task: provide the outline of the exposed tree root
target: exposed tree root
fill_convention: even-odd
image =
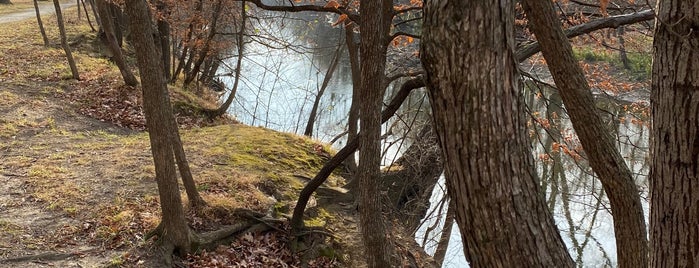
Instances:
[[[5,259],[0,261],[0,263],[13,263],[35,261],[55,261],[64,260],[73,257],[78,257],[90,252],[95,251],[95,249],[90,249],[90,250],[75,252],[66,253],[54,252],[47,252],[38,254],[19,257]]]

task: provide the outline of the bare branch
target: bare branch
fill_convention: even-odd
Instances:
[[[626,25],[654,19],[655,15],[653,10],[646,10],[636,13],[614,16],[593,20],[589,22],[571,27],[564,31],[566,37],[570,38],[575,37],[601,29],[608,28],[616,28],[623,25]],[[540,51],[540,47],[538,42],[534,42],[524,46],[516,51],[515,55],[518,62],[522,62]]]
[[[323,12],[334,13],[340,15],[347,15],[350,20],[358,24],[360,20],[359,14],[352,13],[344,7],[326,7],[315,5],[300,5],[286,6],[268,5],[263,3],[262,0],[238,0],[240,1],[252,3],[258,7],[264,10],[272,11],[293,12],[299,12],[310,11]]]

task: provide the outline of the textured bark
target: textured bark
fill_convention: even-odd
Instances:
[[[64,22],[60,6],[60,2],[57,0],[53,0],[54,5],[56,13],[57,20],[60,33],[61,44],[65,52],[67,60],[69,64],[71,71],[73,79],[79,80],[80,79],[77,67],[72,54],[70,47],[67,42],[65,29]]]
[[[348,127],[347,142],[357,137],[358,131],[358,120],[359,112],[358,108],[359,102],[359,94],[358,92],[361,85],[361,73],[359,65],[359,50],[358,45],[355,41],[355,34],[353,30],[354,25],[350,24],[345,26],[345,40],[348,51],[348,56],[350,63],[352,78],[352,97],[350,107],[348,114]],[[355,157],[349,157],[345,162],[351,174],[356,174],[357,170],[357,165]],[[355,196],[356,190],[356,186],[355,189],[350,188],[350,192]]]
[[[186,222],[177,181],[173,152],[174,148],[168,133],[170,129],[170,122],[175,119],[170,105],[168,94],[158,50],[155,46],[153,29],[147,3],[143,0],[126,0],[126,12],[129,17],[132,38],[142,82],[144,109],[154,163],[162,213],[162,219],[161,224],[163,228],[162,237],[166,247],[174,247],[174,251],[183,255],[191,251],[191,234]]]
[[[530,27],[541,45],[542,51],[574,128],[579,138],[592,169],[598,176],[609,199],[614,222],[614,226],[617,249],[617,259],[619,267],[624,268],[646,267],[648,263],[648,247],[644,214],[641,204],[639,192],[629,169],[616,146],[616,142],[601,117],[597,112],[592,93],[581,68],[574,57],[571,45],[561,29],[560,22],[554,11],[552,1],[528,0],[523,0],[523,6],[529,20]]]
[[[455,212],[454,205],[448,204],[447,212],[445,217],[445,221],[436,250],[434,255],[434,259],[438,266],[438,267],[442,267],[449,244],[452,231],[453,224],[455,220]]]
[[[115,29],[112,17],[112,8],[110,8],[111,3],[107,3],[106,0],[95,0],[97,9],[99,14],[101,28],[105,38],[105,42],[112,54],[112,59],[119,69],[123,79],[126,85],[133,87],[138,85],[138,82],[131,70],[124,59],[123,54],[116,38],[115,31],[120,29]]]
[[[40,14],[40,11],[38,6],[38,2],[37,0],[33,0],[36,16],[41,35],[44,43],[44,46],[49,46],[49,41],[44,28]]]
[[[381,110],[383,98],[386,61],[387,42],[392,18],[393,0],[360,0],[360,13],[365,17],[360,23],[361,40],[360,49],[361,79],[359,113],[360,128],[359,139],[360,146],[358,174],[360,225],[368,266],[372,268],[380,268],[391,267],[397,263],[394,259],[394,248],[388,238],[390,233],[390,225],[387,225],[382,213],[383,201],[379,188],[381,153]]]
[[[160,19],[157,21],[158,34],[160,41],[161,60],[163,65],[163,69],[166,80],[170,79],[170,27],[169,23],[166,20]],[[160,12],[167,12],[165,5],[161,3],[162,7],[160,7]]]
[[[574,267],[573,261],[567,251],[550,213],[541,197],[526,129],[526,119],[522,110],[524,106],[519,90],[514,52],[514,0],[465,1],[431,0],[425,2],[421,51],[421,59],[427,74],[427,80],[435,125],[445,161],[447,189],[455,207],[456,219],[462,235],[465,255],[472,267]]]
[[[699,21],[699,10],[695,1],[685,0],[660,0],[657,8],[658,16],[655,33],[651,101],[652,115],[650,185],[651,197],[650,236],[651,240],[650,267],[699,267],[699,99],[699,37],[696,32]]]

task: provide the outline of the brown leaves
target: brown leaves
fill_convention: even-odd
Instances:
[[[609,0],[600,0],[600,6],[602,13],[606,18],[607,15],[608,17],[607,8],[609,4]]]
[[[238,267],[242,268],[265,267],[301,267],[300,257],[292,253],[287,246],[288,236],[278,232],[269,232],[262,234],[257,234],[247,233],[240,236],[228,246],[219,246],[214,252],[203,252],[199,255],[190,255],[188,258],[188,266],[193,268],[214,267]],[[323,257],[308,261],[308,267],[335,267],[335,261]]]

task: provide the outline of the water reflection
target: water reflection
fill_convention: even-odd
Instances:
[[[242,65],[242,77],[235,101],[228,112],[245,124],[265,127],[281,131],[302,134],[313,102],[336,48],[344,34],[340,28],[332,28],[325,22],[333,19],[319,14],[296,14],[285,19],[268,19],[280,13],[256,13],[261,19],[252,21],[255,35],[249,37]],[[616,265],[616,253],[612,221],[607,200],[601,186],[586,161],[561,101],[556,91],[529,81],[523,94],[532,120],[530,126],[533,151],[542,191],[571,254],[580,266],[602,267]],[[632,94],[612,97],[598,92],[596,99],[598,106],[618,141],[617,145],[634,175],[642,195],[647,217],[648,130],[646,117],[633,108],[636,102],[648,98],[643,94]],[[352,91],[351,69],[345,52],[325,94],[321,100],[315,127],[315,138],[328,142],[346,129]],[[402,110],[404,116],[384,125],[384,133],[391,129],[394,134],[385,141],[385,164],[397,158],[411,140],[400,140],[418,118],[430,117],[425,112],[429,106],[423,90],[413,94]],[[440,228],[426,234],[426,227],[440,220],[445,211],[435,209],[444,195],[443,182],[435,188],[431,200],[433,215],[427,215],[422,228],[417,234],[419,243],[424,242],[428,252],[434,252]],[[465,263],[458,230],[455,224],[444,267],[465,267]],[[334,146],[342,147],[345,141],[341,140]],[[231,86],[233,78],[223,78]]]

